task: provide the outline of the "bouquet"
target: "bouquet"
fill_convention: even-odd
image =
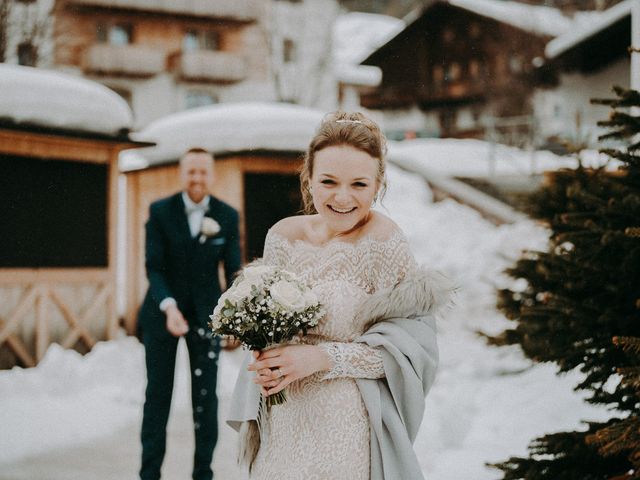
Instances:
[[[316,296],[305,284],[292,273],[276,267],[264,265],[247,266],[234,281],[230,288],[221,296],[211,316],[210,327],[214,334],[234,336],[250,350],[263,350],[291,340],[295,337],[306,334],[309,327],[315,327],[324,314],[323,309]],[[267,398],[267,405],[280,404],[287,400],[284,390]]]

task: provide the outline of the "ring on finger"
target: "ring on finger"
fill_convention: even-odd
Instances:
[[[284,376],[280,368],[277,368],[276,370],[277,374],[277,378],[280,378]]]

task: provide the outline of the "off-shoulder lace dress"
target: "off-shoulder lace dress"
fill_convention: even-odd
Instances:
[[[296,273],[311,286],[328,313],[317,327],[310,331],[302,342],[321,345],[330,355],[334,367],[328,372],[319,372],[287,386],[287,402],[270,409],[260,448],[252,469],[251,479],[260,480],[327,480],[331,479],[366,480],[370,478],[370,430],[367,413],[354,378],[383,378],[384,372],[380,351],[365,344],[352,342],[363,332],[364,325],[355,322],[354,317],[360,302],[368,295],[380,289],[395,285],[416,265],[404,235],[398,230],[385,239],[365,238],[354,244],[335,240],[323,246],[315,246],[299,240],[293,242],[270,230],[265,241],[264,256],[265,263],[279,266]]]

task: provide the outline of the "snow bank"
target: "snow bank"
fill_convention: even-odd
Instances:
[[[277,103],[257,102],[255,103],[230,103],[201,107],[169,115],[152,123],[134,136],[136,140],[156,142],[157,146],[137,150],[135,163],[127,159],[127,155],[121,156],[121,169],[126,170],[140,167],[145,163],[140,161],[140,157],[145,158],[147,166],[174,160],[190,147],[201,147],[216,153],[252,150],[297,151],[304,151],[323,117],[323,112],[296,105]]]
[[[50,346],[44,358],[36,368],[28,369],[15,368],[10,371],[0,371],[0,429],[3,433],[0,437],[0,464],[60,447],[79,445],[89,440],[120,429],[132,422],[138,422],[144,395],[145,376],[143,347],[133,338],[126,338],[118,341],[98,343],[91,352],[84,357],[72,350],[66,350],[54,343]]]
[[[115,92],[98,83],[60,72],[15,65],[0,64],[0,120],[6,120],[16,124],[26,124],[113,136],[131,128],[133,123],[132,113],[126,102]]]

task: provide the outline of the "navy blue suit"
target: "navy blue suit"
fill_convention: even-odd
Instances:
[[[139,313],[138,323],[145,348],[147,375],[146,395],[141,433],[142,451],[141,480],[158,480],[165,452],[167,423],[172,396],[175,362],[178,339],[167,332],[165,315],[159,308],[159,302],[168,297],[173,297],[189,325],[189,332],[185,335],[190,361],[193,415],[196,442],[193,475],[194,480],[208,480],[212,478],[211,463],[213,451],[217,440],[217,407],[216,384],[219,340],[211,335],[207,323],[221,293],[218,275],[220,262],[223,262],[227,286],[240,267],[240,254],[237,211],[210,195],[209,208],[205,215],[217,221],[221,228],[219,232],[202,243],[191,236],[183,196],[179,193],[155,202],[151,205],[149,219],[146,225],[146,266],[149,288]]]

